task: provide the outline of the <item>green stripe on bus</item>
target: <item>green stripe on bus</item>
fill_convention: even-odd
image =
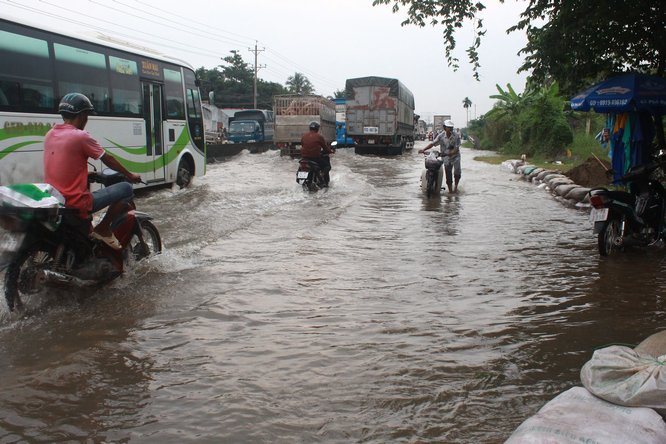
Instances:
[[[11,145],[0,152],[0,159],[1,159],[25,146],[33,144],[37,144],[42,142],[40,141],[25,141],[27,142],[22,142],[17,144]]]
[[[147,152],[146,146],[139,147],[133,148],[123,146],[109,139],[105,139],[110,143],[113,144],[115,147],[120,149],[129,154],[136,155],[145,155]]]
[[[0,128],[0,141],[16,137],[29,136],[45,136],[47,132],[51,129],[51,125],[47,124],[22,124],[18,126],[11,126],[4,128]]]
[[[176,159],[182,149],[186,147],[189,143],[190,138],[188,129],[186,127],[181,133],[172,148],[166,153],[154,159],[152,159],[146,162],[136,162],[114,156],[122,165],[129,170],[136,173],[142,173],[151,172],[170,163]]]

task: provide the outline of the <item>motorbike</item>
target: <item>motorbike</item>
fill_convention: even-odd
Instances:
[[[653,173],[660,168],[663,172],[661,160],[631,168],[619,181],[629,185],[629,191],[611,190],[602,187],[589,190],[589,199],[591,207],[590,220],[594,226],[593,231],[598,237],[598,249],[601,256],[607,256],[628,246],[644,247],[656,244],[666,238],[665,220],[666,202],[666,191],[660,181],[653,178]]]
[[[296,182],[302,185],[303,189],[311,192],[328,187],[330,180],[329,171],[324,171],[317,162],[309,159],[301,158],[299,161],[299,166],[296,173]],[[333,141],[331,145],[333,149],[337,146],[337,142]],[[328,157],[328,154],[322,152],[322,157]]]
[[[5,205],[0,208],[0,225],[5,231],[4,238],[0,237],[0,245],[3,249],[0,267],[5,269],[4,284],[5,300],[10,311],[21,309],[30,302],[46,296],[46,290],[52,288],[89,288],[101,286],[120,276],[131,260],[138,261],[161,252],[162,246],[160,234],[148,214],[136,210],[136,206],[133,200],[127,204],[127,210],[112,222],[111,227],[122,248],[117,250],[100,241],[90,238],[91,220],[81,218],[78,209],[59,207],[39,208]],[[89,172],[89,183],[98,183],[105,187],[126,179],[123,175],[112,170],[106,170],[101,173]]]
[[[442,186],[443,176],[443,170],[442,166],[444,161],[439,152],[432,149],[425,157],[425,167],[421,175],[421,189],[430,197],[434,194],[439,194]]]

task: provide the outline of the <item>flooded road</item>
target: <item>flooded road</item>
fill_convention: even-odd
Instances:
[[[304,193],[295,181],[296,162],[273,151],[260,154],[243,153],[207,167],[208,173],[187,190],[157,190],[137,199],[138,208],[152,214],[165,242],[165,253],[135,268],[111,286],[85,298],[63,297],[28,317],[10,316],[2,303],[0,327],[0,442],[98,442],[221,443],[366,442],[501,443],[525,419],[558,393],[580,384],[579,371],[595,348],[612,343],[635,344],[665,325],[664,297],[666,262],[663,250],[639,251],[600,260],[586,212],[564,207],[544,191],[495,166],[472,160],[479,152],[463,149],[461,193],[428,199],[418,189],[423,159],[415,150],[399,158],[365,157],[341,149],[333,158],[332,187],[314,194]]]

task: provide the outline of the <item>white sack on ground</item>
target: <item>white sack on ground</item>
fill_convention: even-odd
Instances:
[[[617,406],[595,397],[582,387],[574,387],[562,393],[546,404],[533,416],[524,421],[504,444],[568,444],[575,443],[634,444],[666,444],[666,425],[659,414],[652,409]]]
[[[581,380],[584,386],[593,394],[607,401],[623,406],[644,407],[659,409],[666,409],[666,367],[664,363],[666,355],[656,357],[646,354],[641,354],[628,347],[615,345],[595,351],[592,357],[581,369]]]

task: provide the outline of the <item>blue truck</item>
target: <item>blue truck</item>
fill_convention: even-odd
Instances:
[[[270,110],[251,109],[237,111],[229,121],[227,140],[230,143],[266,143],[271,144],[273,141],[273,112]]]
[[[337,147],[350,147],[354,146],[354,140],[350,137],[347,136],[346,127],[346,98],[337,98],[334,99],[336,111],[336,135]]]

